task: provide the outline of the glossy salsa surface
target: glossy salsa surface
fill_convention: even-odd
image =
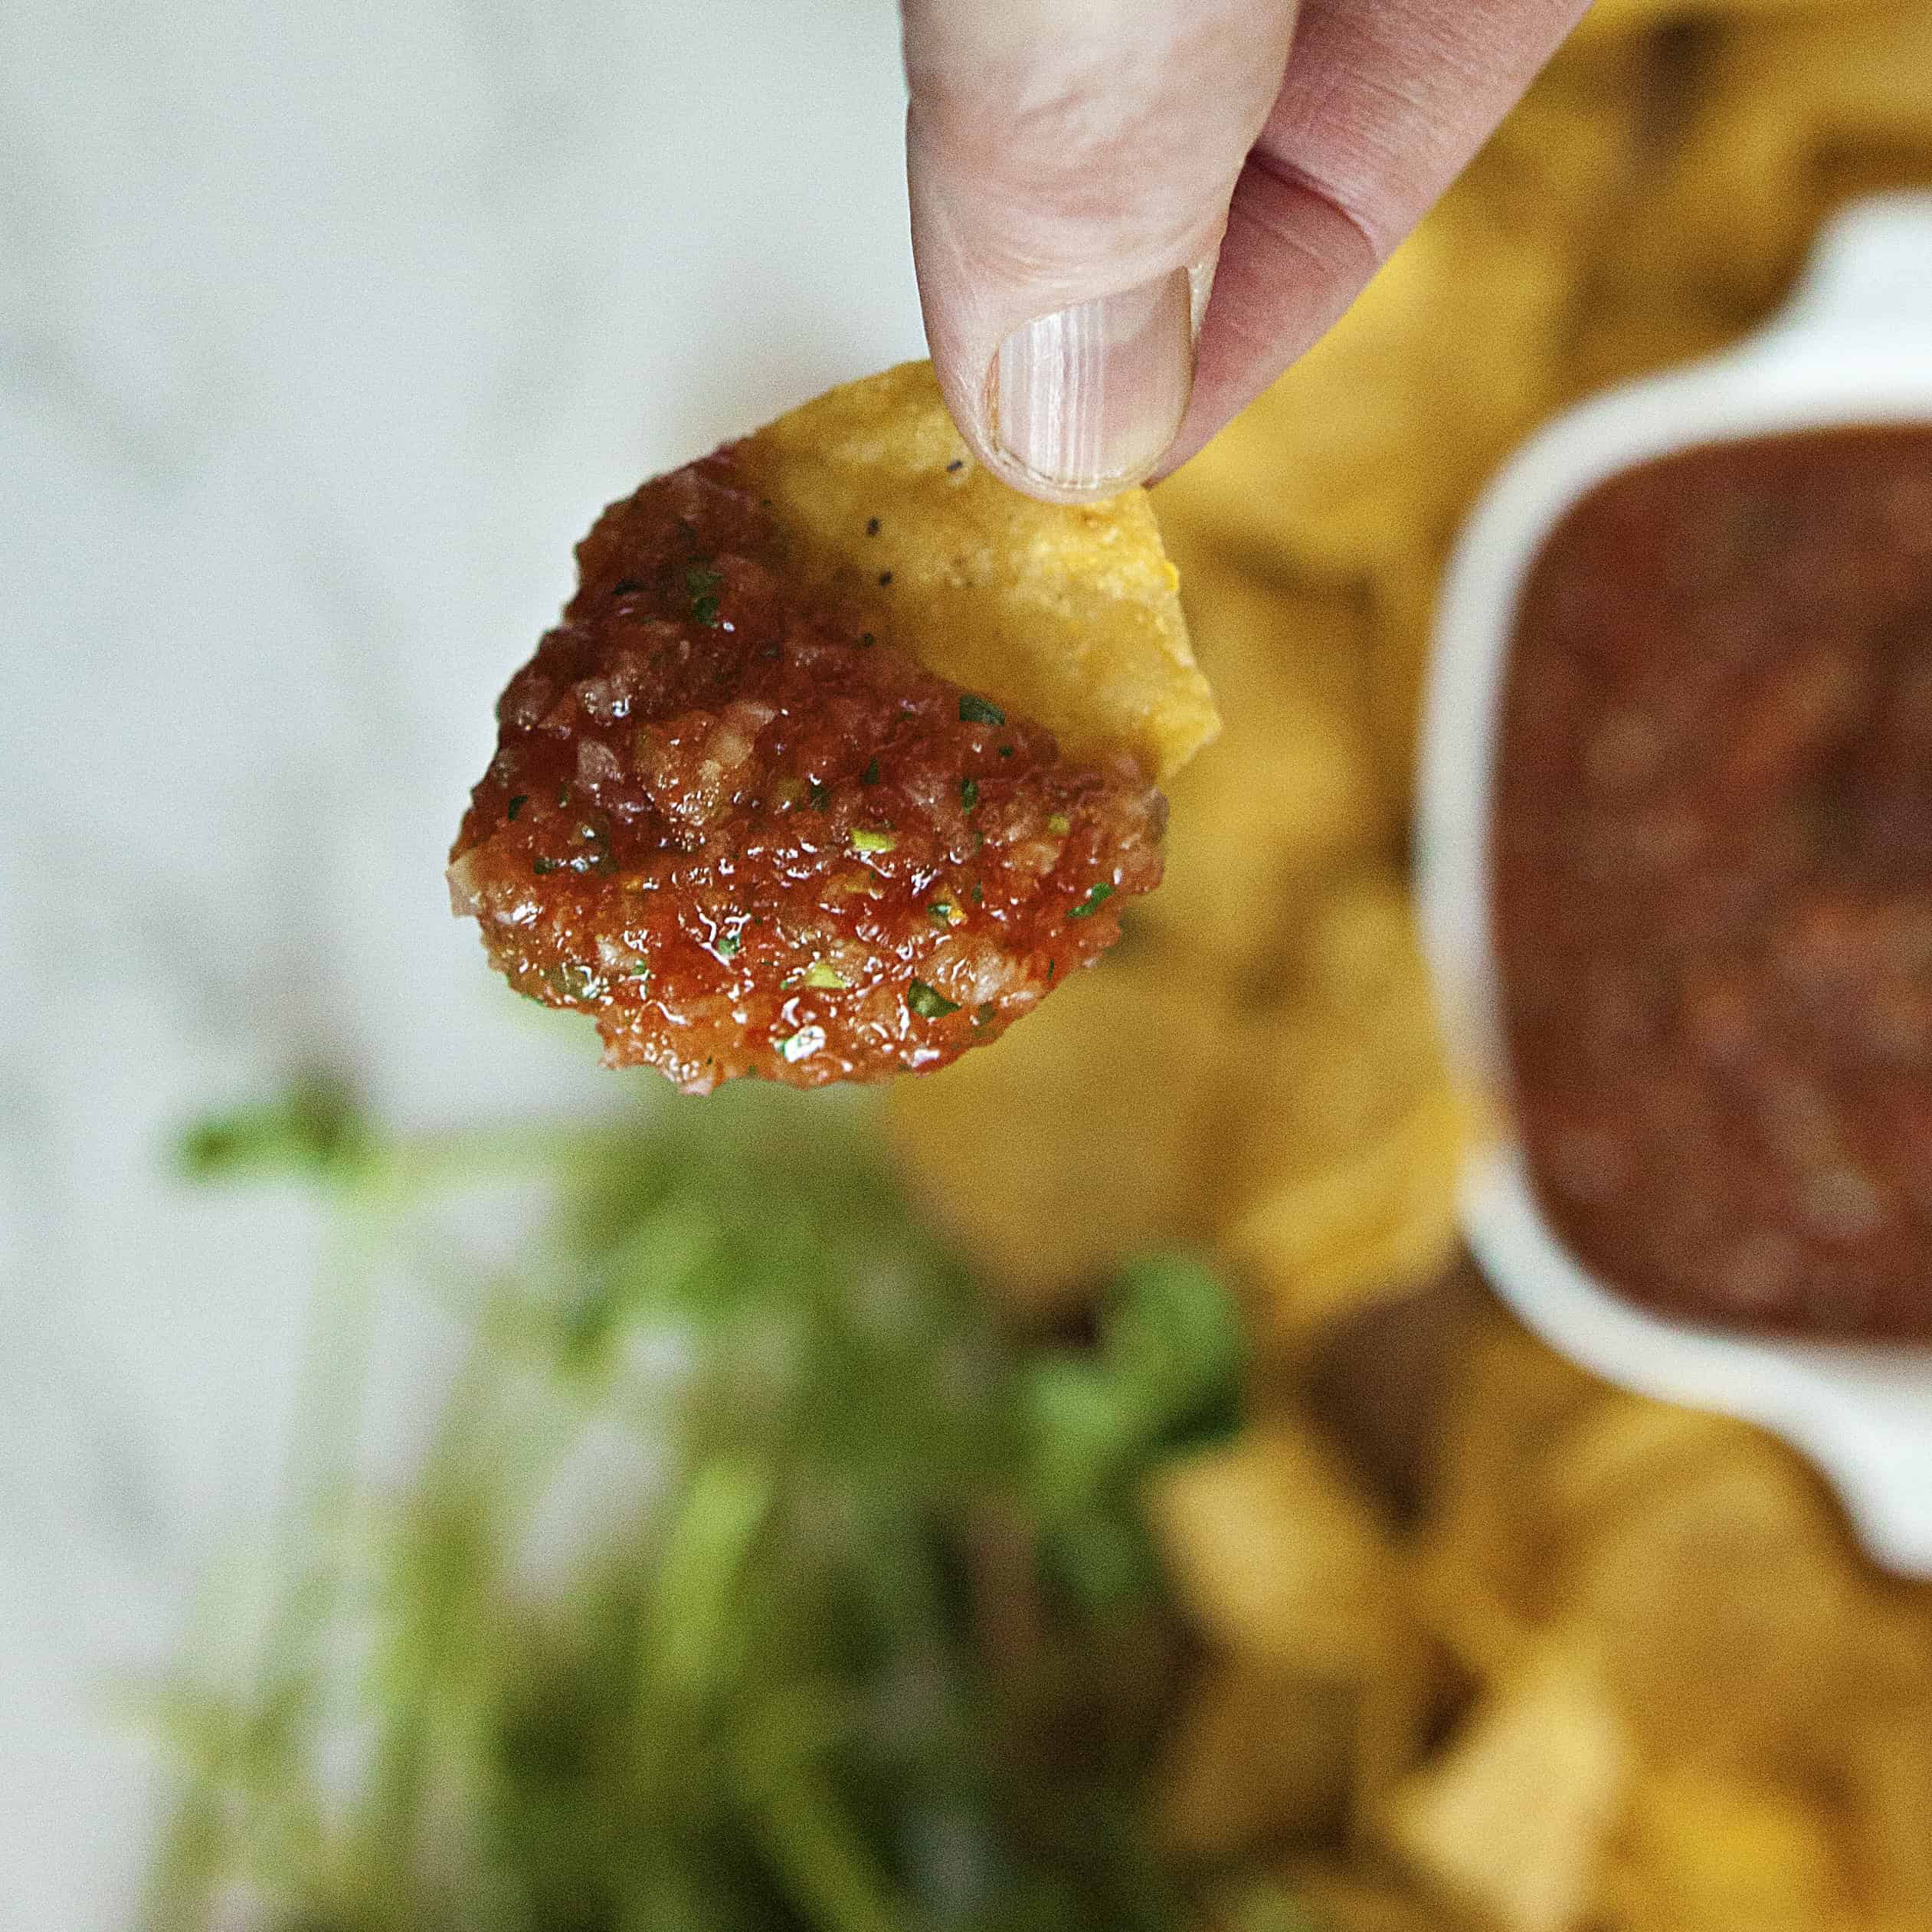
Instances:
[[[912,655],[831,601],[804,596],[786,573],[784,535],[741,480],[729,447],[610,506],[578,548],[579,590],[500,700],[499,748],[467,814],[450,867],[453,902],[478,919],[491,959],[519,992],[594,1016],[611,1064],[648,1063],[692,1092],[747,1074],[810,1086],[932,1068],[990,1039],[1117,938],[1119,902],[1158,883],[1164,802],[1128,757],[1103,766],[1063,761],[1051,735],[922,670]]]
[[[1521,595],[1503,699],[1492,829],[1495,930],[1514,1101],[1539,1199],[1558,1233],[1608,1285],[1662,1311],[1733,1325],[1843,1335],[1932,1338],[1932,425],[1824,430],[1693,449],[1619,474],[1583,499],[1551,534]]]

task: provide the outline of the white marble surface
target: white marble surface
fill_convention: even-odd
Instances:
[[[405,1121],[598,1104],[588,1056],[502,993],[443,899],[440,857],[490,742],[493,696],[568,589],[568,546],[604,499],[831,381],[922,351],[903,214],[896,26],[889,1],[345,0],[325,7],[254,0],[27,0],[0,10],[0,949],[11,1012],[0,1061],[0,1929],[125,1926],[152,1803],[148,1764],[112,1698],[113,1675],[175,1641],[185,1585],[270,1484],[315,1232],[291,1194],[197,1194],[170,1179],[162,1154],[171,1128],[205,1104],[263,1089],[303,1059],[345,1061]]]

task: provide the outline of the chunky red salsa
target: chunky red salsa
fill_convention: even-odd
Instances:
[[[1524,1140],[1542,1205],[1563,1239],[1610,1285],[1665,1311],[1753,1327],[1891,1338],[1932,1338],[1932,426],[1831,429],[1696,448],[1622,473],[1586,496],[1559,526],[1533,566],[1521,600],[1503,703],[1494,820],[1495,920],[1508,1050]]]
[[[499,702],[499,745],[466,815],[450,866],[456,909],[477,917],[490,958],[519,992],[594,1017],[611,1064],[649,1063],[690,1092],[746,1074],[807,1086],[936,1067],[998,1034],[1066,974],[1091,963],[1116,939],[1120,902],[1159,882],[1164,802],[1128,756],[1105,765],[1064,761],[1050,733],[923,670],[908,653],[833,602],[803,596],[785,570],[783,532],[741,480],[729,448],[611,506],[578,548],[579,590]]]

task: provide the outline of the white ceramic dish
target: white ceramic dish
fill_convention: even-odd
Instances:
[[[1557,521],[1586,491],[1622,469],[1682,447],[1833,423],[1932,421],[1932,194],[1881,197],[1848,209],[1824,231],[1793,298],[1770,325],[1734,351],[1603,395],[1559,418],[1524,445],[1485,493],[1457,545],[1439,613],[1419,782],[1420,891],[1423,936],[1452,1050],[1488,1089],[1507,1099],[1489,922],[1489,796],[1501,675],[1522,578]],[[1862,1537],[1879,1560],[1901,1570],[1932,1575],[1932,1350],[1865,1347],[1754,1337],[1654,1318],[1609,1292],[1559,1243],[1539,1211],[1520,1147],[1505,1133],[1465,1174],[1462,1210],[1466,1236],[1492,1281],[1527,1323],[1577,1361],[1625,1387],[1736,1414],[1765,1426],[1808,1452],[1838,1488]]]

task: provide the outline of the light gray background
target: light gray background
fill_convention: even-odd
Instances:
[[[152,1767],[113,1695],[116,1674],[170,1653],[192,1581],[269,1495],[316,1231],[290,1191],[195,1194],[170,1180],[160,1154],[177,1124],[206,1105],[266,1090],[303,1059],[346,1059],[394,1118],[451,1121],[607,1099],[582,1046],[509,998],[446,909],[440,868],[465,796],[492,745],[491,702],[569,588],[569,547],[605,499],[835,381],[923,352],[905,232],[896,19],[888,1],[344,0],[329,5],[42,0],[0,9],[0,950],[10,1014],[0,1039],[0,1928],[122,1927],[152,1812]]]

